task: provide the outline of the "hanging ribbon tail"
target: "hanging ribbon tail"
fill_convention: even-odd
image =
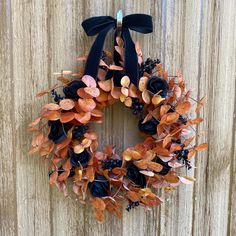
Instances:
[[[101,16],[102,17],[95,17],[89,18],[86,20],[82,22],[82,26],[88,36],[92,36],[98,34],[91,48],[86,62],[84,74],[92,76],[96,81],[99,67],[100,59],[102,55],[102,52],[105,39],[108,32],[110,30],[115,27],[116,20],[112,17],[106,16],[105,17]]]
[[[111,28],[109,25],[108,27],[102,30],[98,35],[93,45],[90,50],[86,63],[85,67],[85,71],[84,74],[92,76],[96,81],[99,67],[100,59],[102,55],[102,52],[105,39],[108,32]]]
[[[138,63],[138,59],[136,51],[134,42],[133,42],[130,34],[129,29],[125,28],[124,27],[122,37],[124,41],[125,51],[125,56],[124,54],[125,60],[124,58],[125,66],[125,73],[130,79],[131,83],[133,83],[136,87],[138,84],[138,80],[139,74],[138,72],[139,68]]]

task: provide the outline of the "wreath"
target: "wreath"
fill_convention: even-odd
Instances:
[[[203,118],[190,118],[190,111],[193,106],[191,95],[191,91],[186,89],[186,83],[181,73],[177,72],[177,76],[169,76],[162,66],[160,60],[144,59],[139,44],[134,44],[129,33],[129,29],[144,33],[152,33],[152,20],[150,16],[142,14],[134,14],[122,18],[119,11],[116,19],[107,16],[90,18],[84,21],[82,25],[88,35],[98,35],[87,57],[77,57],[82,66],[85,60],[85,67],[81,66],[75,73],[68,71],[62,71],[57,79],[62,83],[36,94],[39,97],[50,93],[54,101],[43,106],[40,117],[29,124],[28,130],[33,133],[32,147],[28,153],[33,154],[37,152],[50,162],[49,183],[54,184],[67,195],[67,185],[73,180],[73,190],[82,204],[90,202],[94,209],[96,220],[104,221],[104,212],[107,211],[121,218],[122,212],[122,202],[127,201],[127,211],[138,206],[149,208],[158,205],[164,201],[155,193],[155,189],[163,189],[167,192],[174,190],[180,183],[189,184],[193,182],[194,178],[187,176],[181,176],[180,169],[184,167],[188,170],[192,167],[190,160],[196,152],[206,149],[208,144],[192,145],[195,135],[191,135],[192,126],[199,124]],[[115,146],[111,145],[105,146],[102,151],[98,150],[98,136],[89,125],[93,123],[102,123],[105,108],[121,101],[137,118],[137,126],[141,133],[146,134],[143,142],[127,148],[121,154],[116,153]],[[102,49],[106,34],[111,28],[116,28],[114,50],[113,54]],[[197,114],[204,104],[204,97],[196,103],[196,110]]]

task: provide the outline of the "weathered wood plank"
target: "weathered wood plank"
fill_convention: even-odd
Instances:
[[[197,166],[200,166],[196,171],[196,176],[198,180],[196,184],[195,193],[196,199],[195,206],[195,215],[193,223],[194,231],[194,235],[230,235],[227,232],[228,212],[230,181],[230,169],[232,154],[233,118],[234,114],[235,74],[235,41],[234,37],[235,33],[235,25],[234,21],[235,1],[205,1],[203,7],[201,56],[200,65],[201,70],[199,87],[200,95],[207,94],[207,104],[202,113],[207,121],[201,126],[201,130],[205,129],[208,131],[198,139],[202,141],[207,138],[209,143],[208,156],[206,159],[205,153],[197,156]]]
[[[163,9],[162,13],[164,20],[162,27],[162,39],[163,47],[161,51],[162,59],[164,62],[165,67],[169,72],[170,75],[176,74],[176,69],[181,69],[185,78],[188,82],[188,86],[196,88],[198,87],[198,54],[200,23],[200,2],[190,2],[180,1],[176,2],[172,1],[163,2],[162,9]],[[163,195],[166,201],[161,207],[160,235],[191,235],[192,225],[193,186],[181,185],[178,190],[169,194],[168,193]],[[187,175],[192,176],[194,171],[187,171]],[[193,98],[197,96],[197,90],[192,94]],[[196,17],[192,19],[194,13]]]
[[[124,209],[123,214],[123,235],[158,235],[158,227],[159,209],[157,208],[152,209],[149,211],[141,207],[136,208],[128,212]],[[123,149],[130,146],[133,146],[138,143],[143,141],[144,137],[140,133],[138,129],[138,118],[134,116],[130,110],[126,109],[124,111],[124,145]],[[145,59],[151,56],[157,57],[158,55],[157,49],[155,47],[160,41],[160,37],[159,39],[155,37],[151,34],[142,34],[135,32],[131,32],[133,40],[139,42]],[[140,13],[151,14],[154,9],[158,4],[153,1],[150,0],[146,1],[124,1],[122,5],[119,5],[120,9],[124,9],[124,14],[126,15],[136,13]],[[153,17],[153,21],[154,25],[159,23],[159,17]],[[151,43],[146,42],[155,42],[153,47]]]
[[[68,1],[48,1],[48,20],[49,24],[48,27],[49,49],[49,76],[51,85],[57,83],[56,76],[52,74],[64,70],[68,70],[75,71],[77,63],[76,56],[83,53],[84,47],[84,41],[82,35],[82,30],[79,25],[83,17],[81,13],[83,12],[83,1],[75,1],[72,0]],[[79,203],[72,191],[69,191],[69,197],[65,198],[64,194],[59,192],[57,188],[54,185],[51,189],[50,199],[51,203],[51,220],[52,230],[51,235],[81,235],[84,230],[84,206]]]
[[[13,104],[14,104],[15,127],[11,134],[14,141],[14,148],[16,163],[16,179],[17,207],[15,210],[18,216],[17,235],[50,235],[50,206],[49,189],[47,171],[47,163],[35,157],[28,157],[28,150],[30,146],[30,139],[26,137],[26,128],[28,123],[37,116],[43,101],[35,98],[35,95],[39,90],[48,85],[48,72],[47,49],[48,45],[47,32],[47,10],[46,1],[23,1],[11,0],[12,21],[13,41],[12,51],[13,49],[13,67],[12,72],[13,76],[14,98]]]
[[[106,145],[112,144],[117,146],[117,152],[123,145],[123,141],[118,138],[123,134],[119,133],[123,131],[118,124],[118,126],[114,125],[121,120],[118,120],[122,114],[122,109],[120,106],[116,106],[116,112],[113,107],[107,108],[104,115],[104,122],[101,124],[97,124],[93,125],[94,129],[98,134],[99,148],[102,149]],[[89,205],[86,209],[86,218],[85,235],[102,235],[106,236],[115,235],[121,235],[122,221],[113,216],[106,215],[106,220],[103,224],[95,222],[93,212]],[[84,15],[84,19],[93,16],[105,15],[109,15],[113,16],[114,14],[113,2],[108,0],[94,1],[91,0],[86,2]],[[104,49],[111,50],[113,43],[113,36],[110,32],[107,37],[105,42]],[[85,36],[87,41],[85,49],[85,53],[88,53],[94,41],[95,37],[91,37]],[[89,226],[93,225],[93,227]]]
[[[0,4],[0,81],[1,85],[0,118],[1,116],[0,123],[1,130],[0,141],[0,213],[0,235],[16,235],[17,231],[16,195],[15,188],[16,174],[15,151],[14,140],[11,133],[15,131],[14,108],[14,96],[12,72],[12,41],[11,8],[10,1],[1,1]]]
[[[236,4],[234,0],[187,1],[123,0],[114,1],[104,0],[79,0],[35,1],[5,0],[0,2],[0,73],[1,81],[0,124],[2,128],[0,143],[0,235],[7,235],[138,235],[184,235],[236,235],[235,223],[236,215],[235,194],[236,190],[235,179],[236,166],[235,145],[235,87],[236,65],[236,19],[234,15]],[[207,120],[198,129],[200,136],[196,141],[200,143],[208,140],[210,144],[209,150],[196,156],[196,170],[191,172],[198,179],[194,186],[181,186],[177,192],[162,195],[166,201],[161,207],[147,212],[143,209],[135,209],[128,213],[124,210],[122,220],[107,215],[107,221],[102,224],[95,222],[92,210],[89,206],[84,207],[76,201],[74,194],[71,198],[66,198],[54,188],[49,187],[47,174],[48,164],[37,157],[27,157],[27,151],[30,145],[30,140],[25,131],[28,123],[37,116],[41,106],[48,98],[37,100],[34,95],[42,89],[54,84],[56,78],[51,74],[62,69],[74,70],[77,64],[75,56],[88,53],[95,37],[87,37],[80,25],[85,18],[97,15],[108,15],[115,16],[118,9],[123,9],[124,14],[145,13],[153,15],[154,33],[146,36],[132,31],[132,39],[140,41],[145,57],[160,58],[171,75],[180,67],[190,87],[196,88],[193,94],[194,98],[207,94],[207,103],[201,114]],[[131,111],[118,104],[105,112],[104,123],[93,126],[99,134],[100,147],[110,143],[116,145],[119,154],[123,149],[142,140],[137,128],[137,121]],[[111,50],[113,37],[109,33],[105,47]]]

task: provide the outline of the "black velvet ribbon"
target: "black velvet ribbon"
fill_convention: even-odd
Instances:
[[[124,57],[124,64],[125,74],[128,75],[132,83],[136,85],[138,84],[138,60],[134,42],[133,42],[130,34],[129,29],[138,32],[146,34],[153,31],[152,21],[152,17],[150,15],[142,14],[131,14],[123,17],[121,32],[121,36],[124,41],[125,54]],[[88,36],[93,36],[98,34],[93,45],[92,46],[88,56],[87,61],[85,67],[85,73],[83,74],[89,75],[96,79],[97,79],[99,64],[102,53],[104,43],[107,33],[112,29],[117,29],[117,20],[110,16],[99,16],[97,17],[92,17],[87,19],[82,22],[82,26]]]

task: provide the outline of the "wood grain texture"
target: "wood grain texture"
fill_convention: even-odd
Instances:
[[[0,122],[0,236],[16,235],[20,236],[45,235],[118,236],[144,235],[149,236],[201,236],[205,235],[220,236],[236,235],[236,190],[235,113],[236,99],[235,95],[236,61],[236,0],[203,0],[199,1],[189,0],[119,0],[115,1],[105,0],[1,0],[0,5],[0,77],[1,81]],[[28,157],[27,152],[30,145],[30,139],[26,132],[27,123],[37,116],[41,106],[49,98],[35,99],[35,93],[56,83],[53,73],[63,70],[75,70],[77,65],[76,56],[87,54],[95,37],[87,37],[80,25],[84,18],[99,15],[115,15],[118,9],[123,9],[125,14],[144,13],[153,15],[154,34],[144,35],[132,32],[132,39],[140,41],[145,57],[160,58],[168,72],[173,75],[180,67],[190,87],[195,88],[193,97],[198,99],[205,95],[207,96],[207,103],[200,115],[206,119],[197,130],[198,134],[197,143],[208,141],[210,145],[208,151],[197,155],[194,162],[196,168],[189,173],[198,179],[193,186],[182,186],[172,194],[159,193],[166,201],[161,207],[146,211],[142,209],[135,209],[129,213],[124,210],[122,220],[108,216],[106,222],[102,224],[95,222],[90,207],[81,205],[74,196],[67,198],[55,188],[48,185],[48,163],[36,157]],[[137,121],[125,107],[119,104],[107,109],[104,123],[93,127],[99,133],[100,147],[106,144],[115,144],[118,152],[142,140],[137,130]],[[109,50],[112,46],[112,35],[110,32],[105,45]]]

